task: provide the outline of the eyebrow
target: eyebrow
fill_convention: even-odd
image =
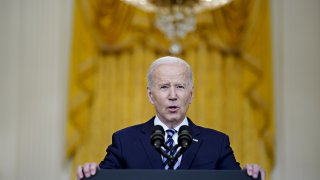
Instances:
[[[188,84],[186,83],[175,83],[172,85],[176,86],[177,85],[181,85],[185,86]],[[157,85],[161,86],[166,85],[170,85],[170,83],[160,83]]]

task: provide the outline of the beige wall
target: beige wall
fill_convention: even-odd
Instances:
[[[66,100],[67,92],[69,51],[72,10],[72,0],[27,0],[0,0],[0,137],[0,179],[69,179],[69,165],[63,159],[64,137],[64,124],[66,117]],[[316,0],[301,1],[297,0],[271,0],[272,6],[275,91],[277,136],[276,156],[277,155],[275,172],[271,175],[274,180],[319,179],[320,173],[318,166],[320,159],[320,134],[317,130],[320,126],[320,57],[320,8],[320,1]]]
[[[68,68],[69,61],[70,25],[72,6],[71,0],[27,0],[0,0],[0,72],[0,143],[0,179],[6,180],[23,179],[33,180],[40,179],[69,179],[69,174],[68,165],[63,160],[64,132],[64,124],[66,117],[66,103]]]
[[[275,180],[283,180],[320,179],[320,170],[319,166],[320,158],[320,134],[319,130],[320,126],[320,29],[320,0],[308,0],[304,1],[298,0],[272,0],[273,28],[274,71],[275,77],[276,124],[277,126],[276,167],[273,176]]]

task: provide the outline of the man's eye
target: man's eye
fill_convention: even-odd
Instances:
[[[160,89],[167,89],[169,87],[167,86],[161,86]]]
[[[184,86],[180,85],[178,86],[177,87],[177,88],[182,89],[184,89]]]

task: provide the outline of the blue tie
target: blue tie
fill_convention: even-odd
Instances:
[[[166,131],[167,135],[167,139],[165,143],[170,149],[171,150],[167,150],[165,151],[169,156],[171,155],[173,156],[175,152],[173,149],[172,151],[172,149],[174,145],[174,140],[172,139],[173,135],[177,132],[176,131],[175,129],[169,129],[167,130]],[[163,161],[164,167],[165,170],[169,169],[168,160],[167,158],[163,157]],[[174,169],[178,168],[174,166]]]

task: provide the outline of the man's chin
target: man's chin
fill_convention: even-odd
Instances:
[[[179,116],[168,116],[167,118],[166,116],[166,121],[169,123],[175,123],[173,124],[180,123],[183,121],[183,118]]]

